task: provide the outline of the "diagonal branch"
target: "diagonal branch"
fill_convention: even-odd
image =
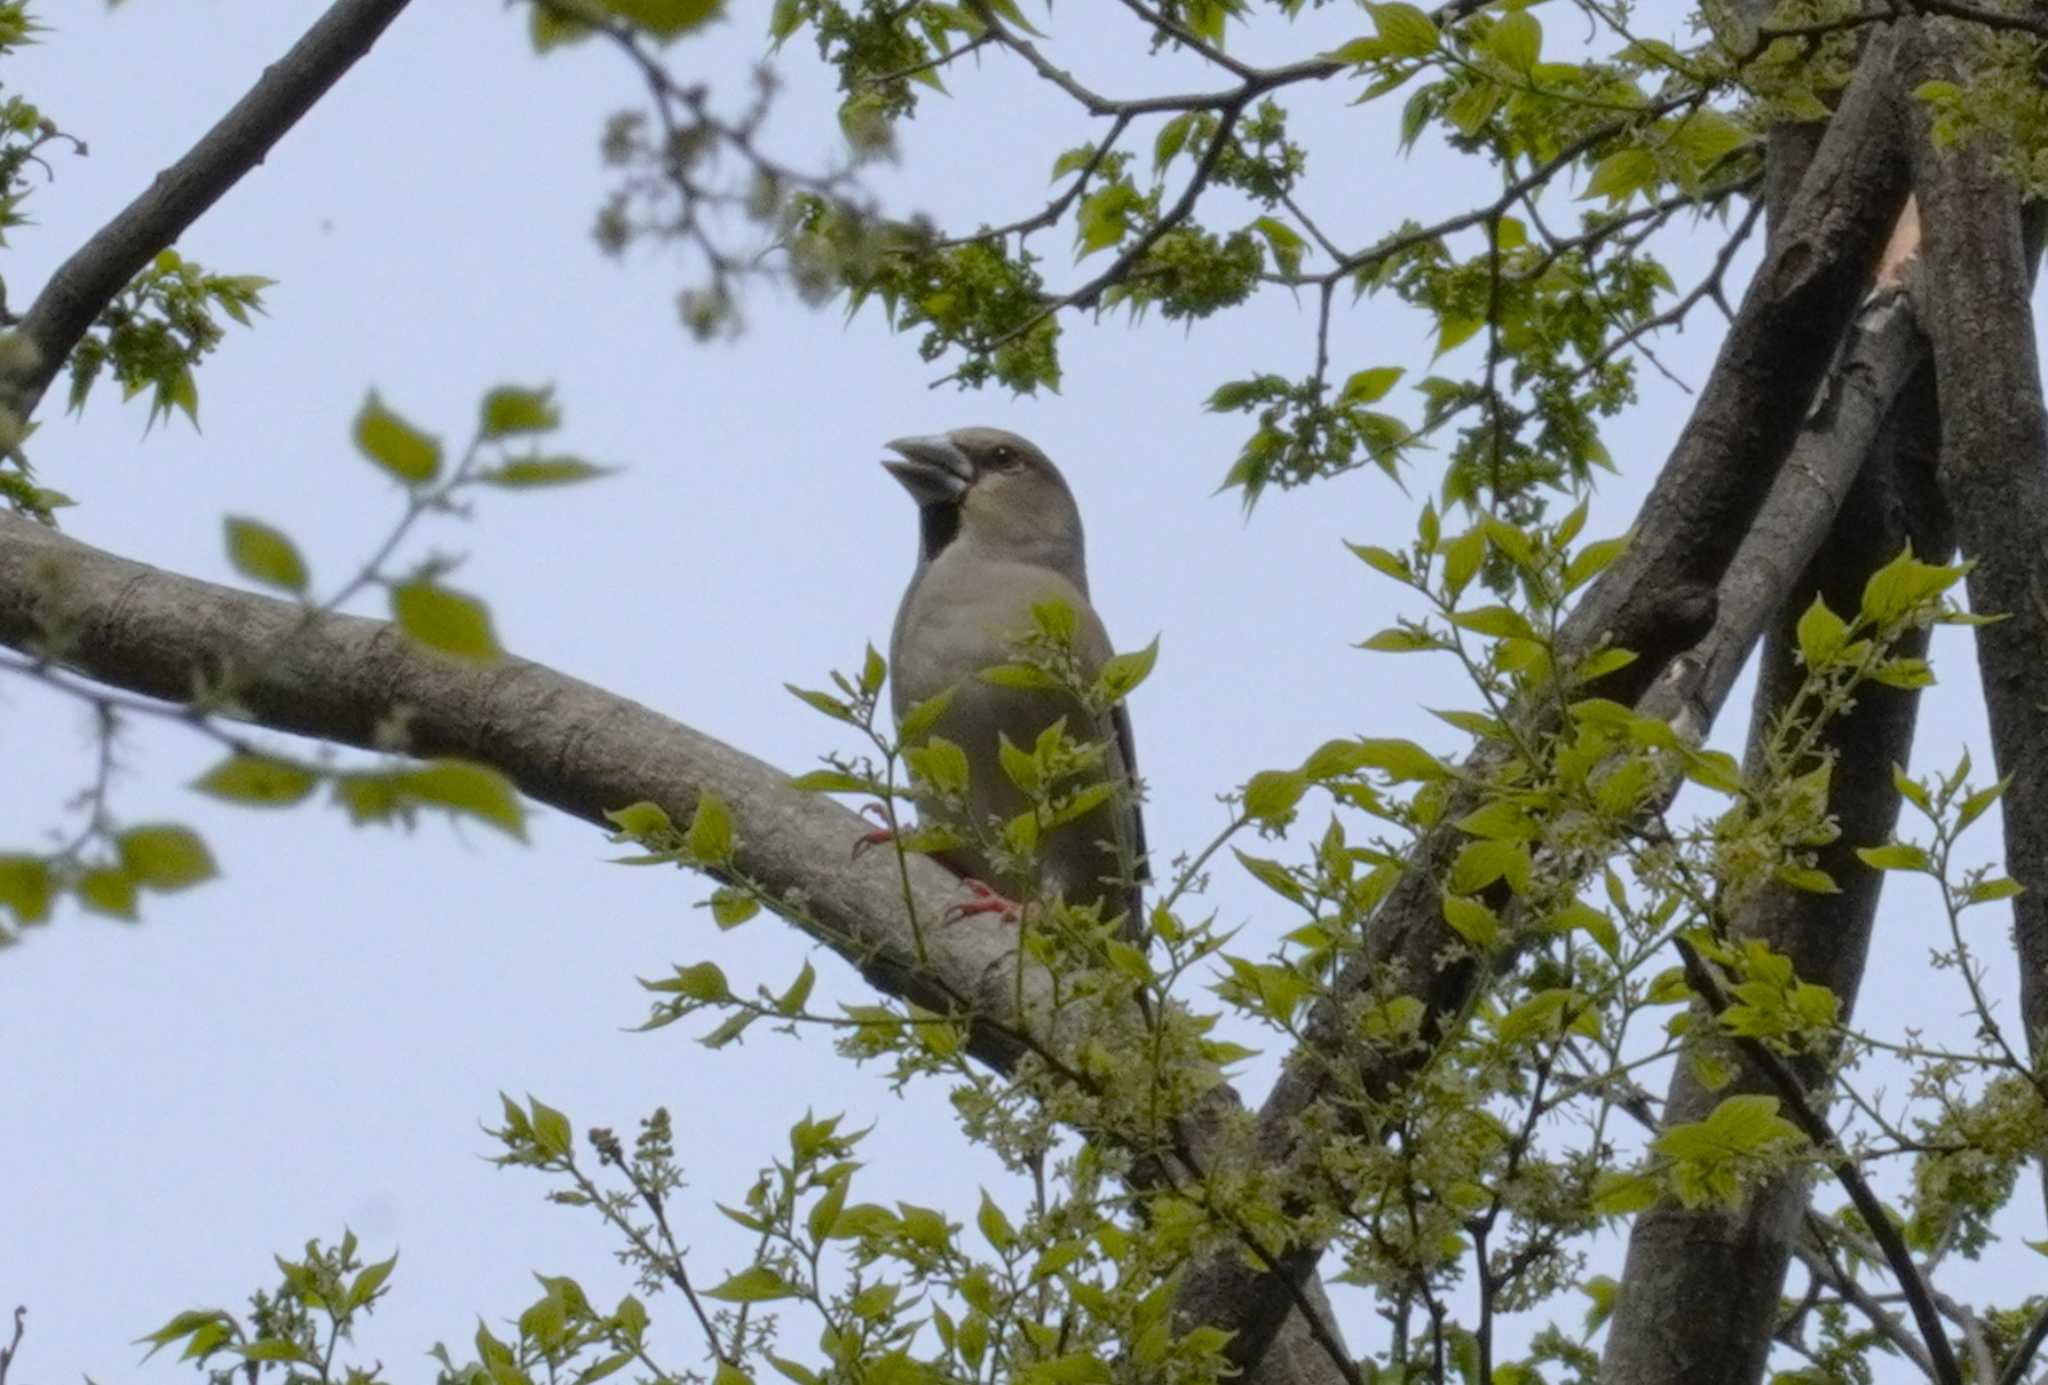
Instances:
[[[1011,1072],[1027,1052],[1058,1063],[1073,1053],[1083,1019],[1055,1002],[1050,974],[1017,951],[1017,931],[1001,922],[969,918],[920,937],[912,918],[935,919],[959,898],[957,878],[926,858],[870,851],[855,859],[851,847],[872,825],[827,797],[794,789],[783,772],[655,711],[544,666],[512,657],[489,667],[449,662],[424,653],[384,622],[333,614],[306,628],[300,606],[163,571],[104,552],[23,518],[0,512],[0,643],[115,688],[182,707],[195,687],[217,685],[223,668],[255,670],[236,697],[257,726],[380,751],[401,712],[411,754],[468,757],[501,769],[530,797],[608,831],[606,812],[644,799],[662,805],[680,823],[707,791],[730,807],[737,837],[734,871],[783,901],[805,930],[852,963],[876,989],[967,1021],[969,1051],[998,1071]],[[1335,1385],[1341,1349],[1320,1283],[1305,1280],[1272,1359],[1247,1378],[1261,1385]],[[1215,1164],[1227,1149],[1220,1125],[1177,1132],[1184,1169],[1155,1171],[1160,1179]],[[1208,1100],[1239,1108],[1235,1092],[1219,1083]]]
[[[338,0],[181,159],[157,175],[152,184],[63,263],[32,304],[16,330],[37,349],[34,366],[14,383],[13,407],[23,419],[31,415],[70,353],[100,312],[156,254],[171,244],[266,156],[276,143],[374,43],[409,0]]]

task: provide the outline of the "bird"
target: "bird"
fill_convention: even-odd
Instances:
[[[1080,681],[1092,682],[1114,649],[1090,601],[1080,511],[1061,472],[1039,448],[1012,431],[972,426],[944,434],[900,438],[885,445],[897,458],[881,463],[909,493],[919,509],[918,561],[895,618],[890,644],[892,710],[900,729],[910,710],[951,689],[953,694],[928,730],[961,748],[969,768],[965,806],[976,822],[950,821],[945,809],[921,800],[921,820],[936,818],[964,842],[934,855],[985,897],[968,911],[1005,907],[1040,893],[1123,917],[1122,940],[1141,945],[1146,935],[1141,889],[1148,876],[1132,725],[1122,700],[1097,714],[1065,689],[1011,686],[981,679],[983,670],[1017,663],[1017,639],[1035,629],[1034,607],[1060,602],[1074,613],[1071,647]],[[1116,792],[1077,819],[1043,831],[1036,845],[1037,882],[1015,878],[981,847],[994,819],[1005,821],[1031,807],[1002,765],[1001,739],[1027,751],[1062,717],[1070,740],[1105,746],[1102,776]]]

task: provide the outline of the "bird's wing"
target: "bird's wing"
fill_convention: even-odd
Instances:
[[[1136,795],[1138,776],[1134,737],[1127,704],[1120,702],[1110,710],[1116,748],[1122,760],[1129,787],[1127,812],[1128,828],[1133,859],[1133,879],[1140,884],[1151,881],[1141,808]]]

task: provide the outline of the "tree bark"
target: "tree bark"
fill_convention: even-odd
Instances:
[[[1974,631],[1997,774],[2011,779],[2002,801],[2006,871],[2025,890],[2013,902],[2022,1022],[2036,1074],[2048,1058],[2048,802],[2048,700],[2043,697],[2043,671],[2048,669],[2048,436],[2031,304],[2029,239],[2038,246],[2038,228],[2024,227],[2017,189],[1995,164],[2000,152],[1986,135],[1941,150],[1928,136],[1925,117],[1913,148],[1913,175],[1926,235],[1925,319],[1932,346],[1942,409],[1938,481],[1955,517],[1961,548],[1976,564],[1967,578],[1970,605],[1978,614],[2006,617]],[[1929,34],[1913,54],[1918,76],[1956,79],[1960,33]],[[2043,1152],[2043,1181],[2048,1189],[2048,1151]]]
[[[1738,1214],[1664,1201],[1636,1219],[1603,1359],[1603,1385],[1747,1385],[1763,1378],[1780,1309],[1780,1290],[1811,1189],[1804,1175],[1791,1174],[1769,1181]],[[1829,726],[1817,750],[1834,761],[1833,802],[1842,836],[1817,855],[1842,892],[1827,896],[1770,885],[1730,930],[1733,940],[1758,939],[1791,958],[1798,977],[1834,990],[1847,1020],[1862,978],[1883,876],[1857,859],[1854,848],[1888,841],[1900,810],[1890,766],[1908,759],[1919,693],[1875,686],[1860,692],[1855,709]],[[1816,593],[1836,612],[1854,612],[1867,577],[1908,543],[1927,561],[1942,561],[1954,546],[1929,466],[1938,425],[1930,369],[1921,368],[1900,400],[1826,542],[1802,575],[1765,640],[1750,733],[1750,771],[1757,772],[1775,720],[1790,708],[1804,679],[1794,627]],[[1661,1118],[1664,1126],[1701,1120],[1727,1095],[1776,1090],[1738,1051],[1702,1022],[1680,1055]],[[1791,1062],[1817,1109],[1826,1108],[1829,1065],[1808,1055]],[[1725,1089],[1710,1092],[1698,1079],[1692,1062],[1703,1052],[1732,1067],[1737,1076]],[[1900,653],[1924,655],[1927,637],[1921,631]]]
[[[1666,678],[1675,661],[1715,627],[1716,591],[1773,487],[1906,196],[1902,114],[1894,80],[1898,36],[1884,25],[1876,32],[1785,218],[1784,230],[1751,283],[1699,401],[1645,505],[1631,547],[1594,585],[1564,626],[1560,667],[1608,640],[1640,657],[1597,691],[1631,704]],[[1356,1006],[1389,974],[1426,1005],[1422,1033],[1437,1037],[1478,985],[1479,969],[1468,962],[1443,967],[1437,960],[1459,942],[1440,915],[1441,880],[1463,839],[1453,826],[1427,832],[1411,851],[1403,876],[1368,924],[1363,947],[1310,1015],[1304,1037],[1259,1113],[1260,1160],[1311,1181],[1317,1144],[1336,1131],[1379,1137],[1326,1100],[1342,1085],[1357,1083],[1371,1093],[1397,1090],[1418,1065],[1414,1054],[1360,1060],[1352,1037]],[[1239,1256],[1218,1257],[1192,1268],[1176,1305],[1178,1315],[1231,1329],[1234,1360],[1255,1363],[1324,1249],[1315,1242],[1290,1245],[1271,1267],[1250,1266]],[[1454,800],[1440,820],[1453,824],[1473,804]],[[1743,634],[1738,663],[1762,628],[1762,615]]]

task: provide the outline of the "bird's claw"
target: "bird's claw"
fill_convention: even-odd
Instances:
[[[1004,895],[986,883],[970,877],[961,881],[974,898],[950,905],[941,918],[941,924],[949,924],[973,915],[995,914],[1012,924],[1022,924],[1023,906]]]
[[[871,816],[885,825],[856,837],[853,845],[850,859],[857,860],[864,851],[875,846],[887,844],[896,840],[896,832],[888,823],[887,817],[880,805],[876,803],[863,804],[859,811],[863,814]]]

